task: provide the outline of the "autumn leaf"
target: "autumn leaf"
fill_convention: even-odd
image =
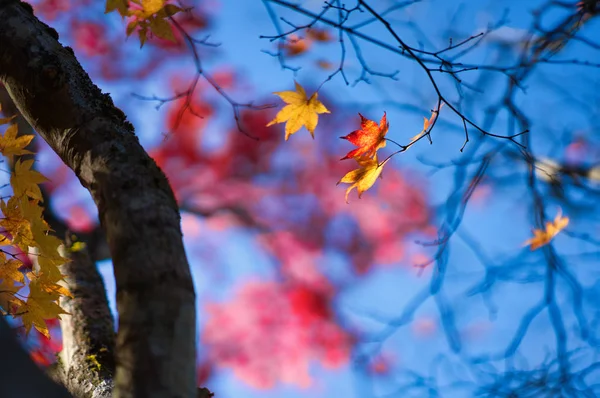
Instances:
[[[161,18],[167,18],[173,16],[179,12],[183,11],[181,8],[175,5],[171,4],[166,4],[161,10],[157,12],[157,16]]]
[[[48,180],[40,173],[31,169],[34,163],[33,159],[23,161],[19,159],[14,163],[10,178],[13,195],[6,202],[0,198],[0,209],[2,213],[0,225],[4,232],[0,237],[0,244],[17,246],[23,253],[31,254],[30,249],[37,253],[36,271],[28,273],[26,278],[20,270],[23,265],[21,261],[14,259],[7,260],[3,252],[0,252],[0,311],[2,315],[10,314],[20,316],[27,333],[33,327],[49,338],[49,334],[45,319],[52,319],[64,312],[56,301],[62,296],[71,296],[70,292],[60,283],[65,280],[58,267],[68,261],[57,251],[62,242],[57,238],[49,234],[50,228],[41,216],[43,208],[39,206],[42,196],[39,184]],[[12,160],[12,156],[32,153],[24,149],[31,141],[34,135],[17,136],[17,125],[9,125],[0,139],[0,153]],[[18,292],[25,287],[30,291],[26,302]],[[6,124],[11,119],[0,119],[0,124]]]
[[[45,292],[50,295],[61,297],[68,297],[73,298],[72,294],[68,288],[60,284],[49,281],[43,274],[36,274],[31,272],[27,275],[32,281],[35,280],[38,286],[41,291]]]
[[[144,45],[147,39],[148,35],[148,27],[145,25],[144,25],[138,30],[138,34],[140,42],[140,49]]]
[[[33,327],[45,336],[49,338],[50,336],[45,319],[56,319],[61,314],[67,314],[56,302],[60,296],[60,292],[52,290],[35,280],[29,284],[29,295],[25,304],[20,310],[24,312],[21,318],[27,334]]]
[[[14,314],[16,309],[20,307],[23,302],[15,296],[22,286],[15,285],[15,281],[8,278],[0,280],[0,315]]]
[[[31,230],[38,249],[37,263],[41,272],[43,272],[45,276],[49,281],[54,282],[61,280],[63,276],[60,271],[59,266],[65,263],[66,259],[60,256],[58,249],[62,242],[56,237],[49,234],[47,228],[44,232],[43,226],[39,225],[41,221],[40,219],[32,224]]]
[[[127,0],[107,0],[105,10],[105,14],[117,10],[122,17],[126,16],[127,15],[128,7]]]
[[[5,118],[0,118],[0,125],[6,124],[12,121],[17,115],[13,115],[13,116]]]
[[[524,244],[525,246],[530,245],[530,249],[533,251],[547,244],[562,230],[568,225],[569,221],[569,217],[562,217],[560,210],[554,220],[546,222],[546,228],[543,230],[533,229],[534,237],[528,240]]]
[[[423,117],[424,119],[423,127],[422,131],[418,134],[412,137],[408,146],[412,145],[412,144],[418,140],[423,136],[429,132],[430,128],[433,124],[437,118],[442,107],[443,107],[444,103],[442,103],[437,110],[432,111],[432,113],[429,119],[427,117]]]
[[[316,63],[317,67],[324,70],[329,70],[333,68],[334,66],[332,63],[326,60],[318,60]]]
[[[443,108],[444,103],[442,103],[437,110],[432,111],[432,113],[429,119],[428,120],[425,116],[424,119],[423,130],[425,131],[429,129],[433,124],[437,118],[441,109]]]
[[[357,188],[359,200],[361,197],[363,192],[372,187],[376,180],[380,175],[387,160],[381,164],[378,163],[377,156],[376,154],[373,159],[366,157],[356,159],[360,167],[347,173],[336,185],[342,183],[346,183],[353,184],[347,188],[345,196],[346,203],[348,203],[348,196],[352,189]]]
[[[24,283],[24,276],[20,269],[23,265],[20,261],[12,259],[7,260],[3,252],[0,252],[0,280],[11,280],[20,283]]]
[[[130,0],[134,3],[134,7],[127,9],[126,15],[132,18],[129,22],[126,28],[126,35],[129,36],[137,29],[141,47],[145,44],[150,33],[159,38],[172,41],[176,41],[172,28],[167,19],[183,10],[174,4],[165,4],[166,0]]]
[[[35,160],[31,159],[21,162],[19,159],[15,164],[13,174],[12,172],[10,181],[14,192],[14,196],[18,197],[25,196],[42,201],[43,199],[40,188],[38,184],[49,180],[36,170],[30,170]]]
[[[30,143],[34,136],[32,135],[24,135],[17,138],[18,126],[14,124],[8,127],[2,137],[0,137],[0,152],[6,157],[10,159],[15,155],[21,155],[30,154],[33,152],[23,149]]]
[[[126,28],[126,36],[130,36],[131,34],[135,29],[138,26],[139,22],[138,20],[133,20],[129,22]]]
[[[319,42],[328,42],[333,41],[333,39],[329,31],[325,29],[315,28],[309,28],[306,32],[309,39]]]
[[[359,148],[351,151],[340,160],[352,158],[365,157],[371,158],[375,155],[377,150],[386,146],[385,136],[388,132],[389,124],[386,118],[386,114],[385,112],[379,123],[379,125],[372,120],[365,118],[362,114],[358,113],[361,119],[361,128],[352,132],[349,134],[340,138],[347,140]]]
[[[172,29],[169,23],[165,19],[155,18],[150,19],[150,29],[153,34],[158,37],[163,39],[172,41],[176,41],[176,40],[173,34]]]
[[[141,1],[142,7],[146,16],[152,15],[156,13],[162,9],[165,4],[165,0],[143,0]]]
[[[290,56],[290,57],[298,55],[304,53],[309,49],[311,45],[311,41],[303,38],[296,35],[291,35],[286,42],[281,45],[281,47],[285,52],[286,56]]]
[[[304,125],[314,138],[314,131],[318,123],[318,114],[323,113],[329,113],[329,111],[317,98],[317,91],[308,99],[304,89],[299,83],[295,82],[296,91],[290,91],[274,92],[287,104],[283,109],[279,111],[275,118],[266,125],[268,127],[274,124],[286,122],[285,131],[285,140],[288,140],[289,136],[295,133]]]
[[[28,220],[24,216],[22,210],[21,201],[17,198],[13,196],[5,203],[4,200],[0,200],[0,209],[2,212],[3,216],[0,220],[0,227],[4,228],[7,233],[12,237],[11,243],[26,251],[28,247],[35,244]]]

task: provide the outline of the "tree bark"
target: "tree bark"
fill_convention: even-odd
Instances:
[[[116,345],[115,397],[182,398],[195,396],[195,296],[189,268],[183,247],[178,207],[165,176],[140,145],[131,125],[109,97],[95,86],[77,61],[72,51],[59,44],[57,33],[34,17],[30,6],[14,0],[0,0],[0,78],[23,116],[76,174],[84,187],[89,190],[98,208],[100,221],[106,233],[115,270],[119,324]]]
[[[73,246],[72,237],[67,234],[62,255],[70,260],[60,268],[66,278],[65,284],[74,297],[61,297],[60,306],[70,314],[61,316],[60,322],[62,334],[63,346],[56,369],[55,378],[69,390],[76,398],[111,398],[114,386],[113,380],[115,367],[114,349],[115,337],[113,320],[109,307],[103,280],[85,247],[71,250]]]

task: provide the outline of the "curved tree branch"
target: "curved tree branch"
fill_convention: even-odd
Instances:
[[[73,247],[72,238],[68,233],[65,238],[66,249],[62,255],[70,260],[60,268],[66,278],[66,284],[73,297],[62,297],[60,301],[61,307],[70,314],[61,316],[60,323],[62,332],[63,346],[57,368],[57,378],[75,397],[111,398],[114,385],[113,380],[115,365],[115,336],[113,320],[109,307],[103,280],[85,247],[74,250],[68,249]]]
[[[57,33],[34,17],[29,6],[14,0],[0,0],[0,79],[24,117],[77,175],[83,186],[89,190],[98,207],[100,220],[106,234],[114,264],[119,320],[116,348],[115,397],[193,397],[197,392],[195,386],[195,296],[189,268],[183,245],[177,204],[165,176],[143,149],[123,113],[115,107],[110,97],[95,86],[75,58],[73,52],[59,44]]]

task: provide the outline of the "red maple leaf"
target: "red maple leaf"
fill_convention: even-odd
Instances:
[[[361,128],[352,132],[346,136],[340,138],[347,140],[359,148],[351,151],[344,157],[340,160],[359,157],[367,157],[372,158],[378,149],[385,147],[386,144],[385,137],[388,131],[389,125],[386,118],[386,114],[385,111],[383,116],[378,124],[372,120],[365,118],[362,114],[358,113],[361,119]]]

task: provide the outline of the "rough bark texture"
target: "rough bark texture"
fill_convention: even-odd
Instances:
[[[108,398],[112,396],[115,361],[114,354],[115,334],[113,320],[109,307],[104,283],[85,247],[75,251],[68,250],[72,245],[72,237],[67,234],[65,241],[66,249],[62,255],[71,260],[63,265],[61,270],[66,276],[66,284],[74,297],[61,297],[60,306],[71,315],[62,315],[60,322],[62,333],[63,347],[57,369],[57,379],[77,398]]]
[[[103,94],[92,82],[76,60],[73,52],[58,43],[56,32],[35,18],[28,5],[12,0],[0,0],[0,78],[23,116],[76,174],[84,187],[88,189],[98,207],[100,221],[106,233],[115,270],[119,327],[116,343],[115,397],[194,397],[197,393],[195,382],[195,296],[188,264],[183,247],[177,203],[164,175],[140,145],[124,115],[112,102],[108,94]]]
[[[62,256],[71,260],[60,269],[66,277],[65,284],[73,294],[73,298],[63,297],[59,305],[72,315],[62,315],[60,320],[63,349],[60,354],[60,360],[46,370],[53,380],[66,387],[72,395],[78,398],[108,398],[112,396],[114,371],[114,344],[115,336],[113,319],[108,304],[104,283],[96,268],[94,256],[90,256],[90,248],[96,254],[103,253],[105,258],[110,256],[104,233],[99,226],[90,234],[77,234],[78,242],[85,241],[85,249],[74,252],[63,250]],[[52,198],[47,195],[43,186],[41,188],[45,206],[44,219],[57,236],[65,236],[66,247],[71,247],[73,236],[68,230],[68,226],[50,210]],[[20,114],[4,87],[0,87],[0,105],[5,116],[16,115],[15,121],[18,125],[18,135],[31,135],[36,133]],[[34,140],[27,149],[35,152]],[[19,159],[33,158],[33,155],[22,155]],[[11,171],[14,163],[14,158],[10,165]]]

